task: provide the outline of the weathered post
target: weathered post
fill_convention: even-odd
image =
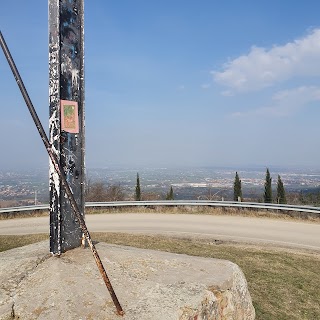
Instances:
[[[53,151],[57,157],[63,170],[76,202],[83,216],[84,213],[84,181],[85,177],[84,158],[84,0],[49,0],[49,103],[50,107],[49,134],[49,140]],[[58,255],[70,249],[80,246],[82,239],[82,232],[78,222],[72,213],[72,208],[63,188],[61,188],[61,181],[50,161],[50,252]]]

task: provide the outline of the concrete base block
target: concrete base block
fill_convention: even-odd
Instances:
[[[99,243],[96,247],[119,300],[125,312],[123,319],[135,320],[216,320],[214,319],[250,320],[255,318],[255,313],[244,275],[238,266],[226,260],[210,259]],[[90,250],[78,248],[67,252],[59,258],[48,255],[48,242],[43,242],[0,253],[0,319],[67,319],[101,319],[108,320],[122,319],[117,314],[111,298],[98,270]]]

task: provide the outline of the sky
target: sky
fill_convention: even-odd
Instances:
[[[156,1],[144,0],[85,0],[85,79],[86,167],[131,166],[226,166],[241,167],[254,165],[269,166],[320,168],[320,41],[320,1],[262,0],[257,1],[169,0]],[[0,27],[43,125],[47,130],[49,120],[48,91],[48,5],[46,0],[14,1],[0,1]],[[48,167],[48,157],[4,56],[0,51],[0,169]]]

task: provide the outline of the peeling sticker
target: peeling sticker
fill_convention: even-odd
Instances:
[[[79,127],[78,108],[78,103],[73,101],[63,100],[61,100],[61,130],[63,130],[70,133],[79,133]]]

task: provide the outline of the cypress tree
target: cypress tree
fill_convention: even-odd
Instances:
[[[240,181],[237,171],[236,173],[234,183],[234,201],[238,201],[239,197],[242,199],[242,194],[241,179]]]
[[[141,201],[141,193],[140,182],[139,175],[137,172],[137,178],[135,192],[135,201]]]
[[[267,203],[272,203],[272,189],[271,182],[272,184],[272,179],[270,175],[269,169],[267,168],[265,181],[264,192],[264,202]]]
[[[281,179],[280,175],[278,175],[277,188],[277,200],[279,204],[285,204],[287,203],[285,191],[283,183]]]
[[[167,193],[166,198],[166,200],[174,200],[174,197],[173,188],[171,185],[169,193]]]

